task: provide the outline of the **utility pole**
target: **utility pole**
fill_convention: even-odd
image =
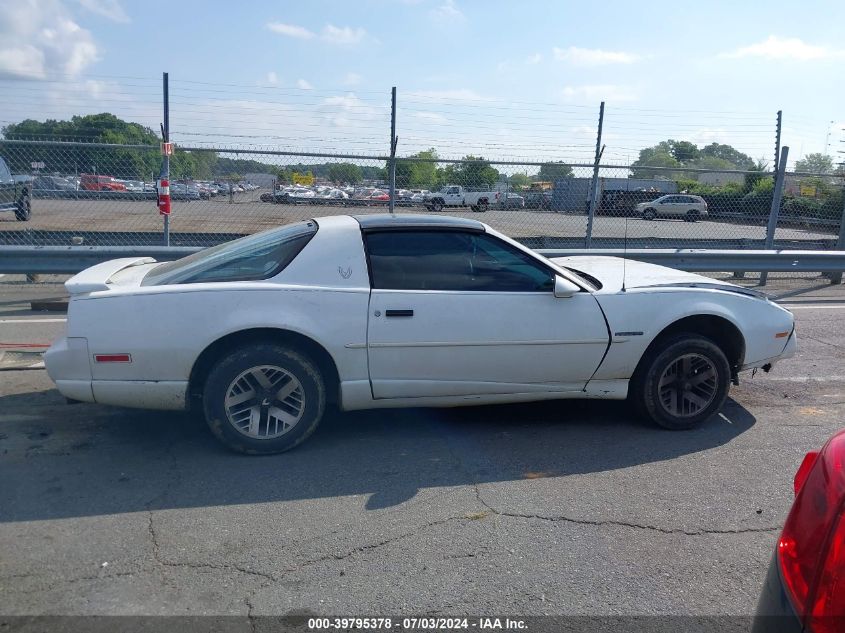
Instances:
[[[591,248],[591,244],[593,225],[597,202],[597,192],[598,186],[599,168],[602,152],[602,134],[605,105],[603,100],[600,105],[595,156],[590,193],[589,206],[585,242],[585,248]]]
[[[396,150],[398,140],[396,136],[396,87],[394,86],[391,91],[391,127],[390,150],[389,179],[389,212],[394,215],[395,209],[395,196]]]

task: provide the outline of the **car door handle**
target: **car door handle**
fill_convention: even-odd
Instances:
[[[411,317],[414,315],[414,311],[411,309],[389,309],[385,311],[386,317]]]

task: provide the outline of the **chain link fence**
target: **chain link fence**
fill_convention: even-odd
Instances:
[[[494,99],[468,91],[403,93],[394,108],[384,94],[284,88],[208,85],[182,80],[171,85],[169,118],[175,150],[170,162],[172,246],[207,246],[278,225],[324,215],[385,212],[391,205],[390,166],[395,166],[395,213],[444,213],[475,218],[536,248],[677,248],[764,249],[774,190],[772,151],[776,145],[811,137],[817,131],[792,124],[781,139],[781,115],[728,112],[674,112],[610,106],[606,109],[566,102],[542,103]],[[30,195],[31,216],[0,212],[0,245],[162,245],[164,224],[156,206],[156,181],[163,165],[156,128],[161,118],[161,84],[137,78],[124,84],[114,81],[52,86],[50,94],[34,95],[32,85],[10,85],[0,151],[16,183],[2,195]],[[832,168],[822,173],[787,173],[772,245],[789,249],[840,249],[845,171]],[[387,136],[393,122],[400,140],[393,156]]]
[[[772,200],[773,174],[762,171],[701,171],[638,166],[601,166],[594,181],[592,165],[556,162],[520,164],[502,161],[425,159],[417,157],[396,159],[395,212],[400,213],[443,213],[476,218],[507,234],[539,248],[583,248],[590,222],[590,201],[596,196],[590,244],[597,247],[763,248]],[[386,212],[390,199],[388,176],[389,157],[333,154],[310,155],[247,147],[179,147],[171,162],[172,245],[206,246],[285,223],[326,215]],[[0,245],[161,245],[163,224],[156,207],[155,177],[161,158],[158,146],[46,141],[0,140],[0,151],[21,185],[30,189],[32,216],[25,222],[10,213],[0,215]],[[776,248],[834,249],[841,225],[845,184],[842,177],[787,173],[775,237]]]

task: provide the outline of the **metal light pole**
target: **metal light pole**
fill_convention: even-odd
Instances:
[[[601,144],[605,102],[601,101],[600,108],[597,135],[595,158],[590,193],[589,207],[585,240],[585,248],[591,248],[591,244],[593,225],[597,202],[597,192],[599,172],[599,167],[602,151],[602,142]]]

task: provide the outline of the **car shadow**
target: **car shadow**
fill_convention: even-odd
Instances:
[[[258,458],[229,452],[212,437],[201,420],[188,414],[131,410],[93,405],[64,405],[54,389],[46,392],[0,396],[0,419],[0,522],[39,520],[153,510],[260,503],[368,494],[367,510],[391,507],[411,499],[422,489],[573,475],[613,470],[670,459],[722,446],[754,426],[754,415],[730,399],[722,412],[691,432],[668,432],[634,418],[625,402],[569,401],[453,409],[380,410],[329,414],[309,441],[289,453]]]

